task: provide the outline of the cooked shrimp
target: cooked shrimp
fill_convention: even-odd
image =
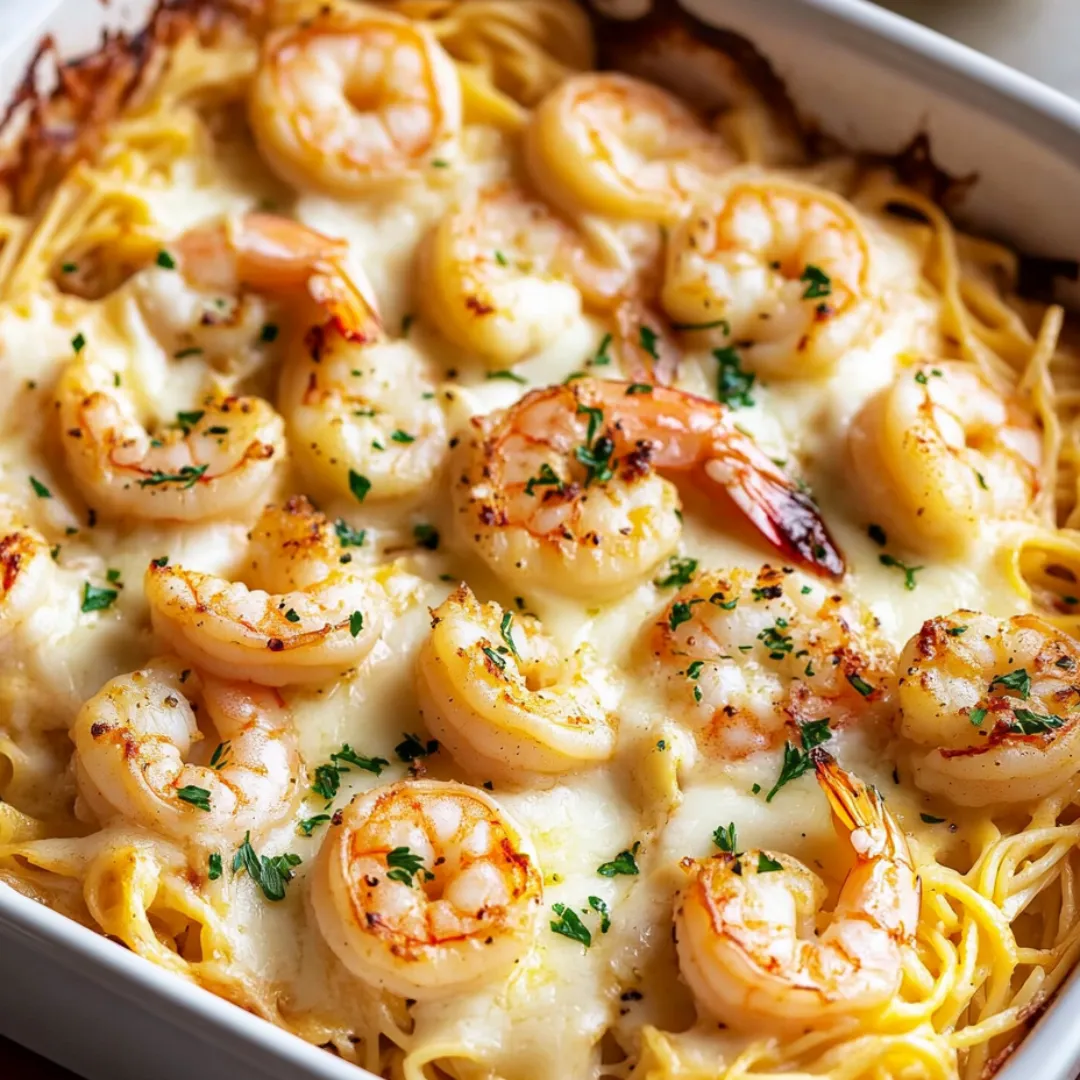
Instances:
[[[0,536],[0,641],[48,602],[55,567],[47,543],[37,531],[29,528],[19,528]]]
[[[963,610],[928,620],[905,647],[898,665],[899,733],[913,744],[914,780],[927,793],[945,795],[959,805],[977,807],[1035,800],[1074,780],[1080,769],[1080,647],[1075,640],[1031,613],[1001,620],[974,611]]]
[[[362,981],[412,999],[427,999],[465,992],[506,976],[531,945],[536,916],[542,900],[542,879],[530,844],[507,813],[487,793],[460,783],[410,779],[370,791],[349,805],[334,823],[322,844],[312,886],[312,903],[323,938],[345,966]]]
[[[672,699],[680,707],[675,719],[686,718],[709,749],[723,757],[740,757],[778,745],[791,734],[789,725],[828,719],[837,727],[849,719],[883,720],[892,703],[894,652],[876,633],[871,617],[850,600],[787,568],[781,570],[765,565],[755,574],[745,570],[705,573],[678,591],[653,629],[651,644]]]
[[[825,190],[791,182],[745,179],[695,205],[670,236],[661,302],[675,323],[708,328],[719,338],[738,342],[740,353],[751,368],[778,379],[824,374],[861,338],[873,311],[870,243],[854,209],[845,200]]]
[[[628,269],[618,266],[605,267],[588,253],[583,238],[542,203],[531,199],[515,188],[505,186],[478,193],[469,204],[446,215],[433,232],[425,253],[420,297],[426,317],[452,342],[474,352],[496,367],[507,367],[542,350],[556,340],[580,315],[584,300],[609,307],[630,279]]]
[[[348,242],[329,237],[293,220],[266,213],[252,212],[198,226],[181,235],[169,248],[182,277],[192,286],[209,293],[214,307],[222,296],[239,297],[245,289],[268,295],[303,309],[297,298],[304,300],[312,315],[302,325],[322,324],[359,343],[376,339],[382,330],[370,283],[359,268],[350,261]]]
[[[427,489],[443,463],[447,450],[446,424],[424,356],[407,341],[376,340],[366,345],[352,341],[332,329],[325,332],[314,330],[295,346],[283,365],[278,402],[288,426],[291,450],[310,485],[328,496],[350,496],[350,474],[360,474],[369,482],[368,500],[406,496]]]
[[[826,576],[840,576],[844,564],[815,506],[732,421],[724,406],[674,389],[581,378],[565,385],[534,390],[505,412],[473,421],[475,430],[465,452],[469,458],[454,490],[463,531],[494,570],[507,580],[592,597],[616,595],[632,587],[673,550],[681,533],[676,489],[653,470],[691,472],[714,496],[726,495],[767,540],[793,559]]]
[[[139,670],[113,679],[82,707],[71,726],[79,791],[89,808],[102,823],[118,816],[178,840],[215,844],[240,839],[248,832],[262,831],[280,821],[294,805],[300,771],[295,729],[277,692],[248,684],[199,676],[177,659],[155,659]],[[218,742],[214,752],[202,755],[202,765],[186,759],[202,739],[193,700],[202,702]]]
[[[708,180],[730,167],[736,159],[720,137],[712,132],[677,98],[646,82],[614,73],[584,73],[567,78],[538,105],[526,136],[526,157],[532,178],[546,198],[572,213],[583,211],[626,218],[669,221],[678,217],[688,201]]]
[[[454,155],[454,144],[461,125],[461,89],[455,64],[423,25],[387,13],[325,5],[314,17],[272,33],[265,39],[249,98],[248,116],[259,150],[269,166],[287,182],[302,189],[312,187],[341,195],[360,195],[375,186],[420,176]]]
[[[432,630],[418,657],[419,702],[427,727],[462,767],[486,778],[518,778],[524,773],[557,774],[610,759],[615,749],[616,722],[602,704],[594,685],[602,677],[582,651],[564,658],[533,617],[515,617],[494,603],[481,605],[465,584],[432,612]]]
[[[830,803],[838,829],[849,840],[856,861],[843,883],[828,927],[818,937],[814,927],[827,890],[817,874],[793,858],[772,852],[722,853],[703,861],[683,860],[689,879],[681,893],[675,912],[676,941],[681,971],[702,1008],[736,1029],[772,1028],[779,1032],[832,1026],[852,1017],[866,1017],[884,1009],[901,984],[903,952],[915,936],[921,893],[906,838],[876,791],[848,774],[820,749],[813,751],[818,780]]]
[[[193,520],[241,514],[264,498],[286,449],[282,420],[266,402],[258,398],[210,396],[196,409],[148,432],[139,416],[133,381],[99,360],[88,347],[68,365],[57,387],[56,401],[66,457],[73,477],[86,500],[99,512],[145,519]]]
[[[342,558],[332,525],[301,496],[280,507],[267,507],[252,533],[249,577],[253,587],[179,566],[150,563],[144,585],[155,631],[171,648],[203,669],[225,678],[238,678],[269,686],[330,680],[359,663],[379,640],[387,607],[387,593],[369,574]]]
[[[891,385],[870,399],[853,422],[849,435],[849,455],[860,505],[895,538],[913,550],[963,552],[988,521],[1017,517],[1028,513],[1037,490],[1042,439],[1031,413],[1018,399],[999,395],[973,366],[959,362],[939,362],[902,370]]]

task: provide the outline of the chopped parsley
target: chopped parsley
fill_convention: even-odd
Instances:
[[[880,554],[879,561],[883,566],[895,568],[902,570],[905,576],[904,583],[905,590],[913,591],[916,587],[916,581],[915,574],[925,568],[922,566],[909,566],[901,560],[889,554]]]
[[[799,723],[801,749],[790,742],[785,742],[781,771],[776,783],[766,796],[766,801],[770,803],[778,791],[788,783],[800,777],[813,768],[813,764],[809,751],[832,738],[828,717],[820,720]]]
[[[387,853],[386,859],[389,869],[387,875],[388,879],[400,882],[411,887],[415,885],[415,878],[422,874],[425,881],[434,880],[435,875],[423,866],[423,856],[413,852],[406,846],[399,846]]]
[[[301,863],[301,857],[291,853],[270,857],[257,855],[250,843],[250,832],[248,832],[234,857],[232,867],[234,874],[244,869],[253,881],[259,886],[267,900],[274,902],[284,900],[286,884],[293,878],[293,868]]]
[[[510,370],[499,370],[487,372],[485,376],[486,380],[508,380],[523,385],[527,385],[527,379]]]
[[[1026,669],[1022,668],[1002,676],[997,676],[990,681],[989,692],[993,692],[995,686],[1000,686],[1008,690],[1015,691],[1020,697],[1025,699],[1029,697],[1031,686],[1031,678]]]
[[[592,942],[592,934],[572,909],[561,903],[555,903],[552,910],[557,917],[550,922],[550,929],[555,933],[579,942],[588,949]]]
[[[1065,719],[1057,716],[1039,713],[1026,709],[1014,709],[1015,722],[1008,727],[1011,732],[1027,735],[1040,734],[1062,727]]]
[[[780,862],[772,858],[764,852],[759,852],[757,868],[757,873],[764,873],[781,871],[784,868]]]
[[[345,742],[340,750],[330,754],[330,763],[318,766],[315,770],[312,790],[327,800],[332,800],[336,795],[340,787],[340,775],[351,771],[350,765],[378,776],[391,762],[380,757],[367,757],[356,752],[349,744]]]
[[[364,624],[364,617],[362,612],[358,611],[351,612],[349,620],[349,628],[351,636],[355,638],[362,632]]]
[[[185,465],[176,473],[167,473],[156,471],[149,476],[138,481],[139,487],[147,487],[170,483],[179,483],[184,490],[192,488],[209,468],[209,463],[196,466]]]
[[[217,880],[222,876],[223,869],[221,857],[219,853],[214,852],[209,855],[208,862],[208,879],[212,881]]]
[[[331,820],[331,815],[323,813],[303,820],[299,822],[297,827],[299,832],[306,836],[311,836],[316,828]]]
[[[416,437],[400,429],[396,429],[391,435],[391,440],[398,443],[407,444],[414,442]]]
[[[859,694],[865,697],[873,693],[874,687],[856,674],[847,673],[846,677],[848,681]]]
[[[177,798],[203,811],[211,811],[210,790],[194,785],[187,785],[176,790]]]
[[[639,383],[631,383],[627,388],[625,392],[626,396],[632,396],[640,394],[651,394],[653,391],[653,387],[651,384]]]
[[[86,345],[86,339],[83,333],[79,332],[72,338],[71,343],[74,353],[79,354]]]
[[[639,341],[641,348],[655,360],[659,361],[658,336],[654,330],[646,325],[641,325],[639,332]]]
[[[722,328],[725,335],[730,337],[731,331],[730,323],[725,318],[722,318],[710,321],[698,322],[672,322],[672,328],[678,331],[694,331],[707,330],[717,328]]]
[[[563,483],[548,463],[542,463],[540,468],[538,476],[531,477],[527,482],[524,489],[527,496],[534,497],[536,486],[554,486],[560,493],[563,489]]]
[[[634,876],[640,873],[636,860],[636,856],[640,848],[640,841],[636,841],[629,850],[625,850],[617,854],[611,861],[601,864],[597,869],[598,875],[610,878],[619,875]]]
[[[80,611],[87,613],[106,610],[111,607],[119,595],[116,589],[97,587],[86,581],[84,588]]]
[[[756,379],[755,373],[743,371],[739,355],[734,347],[730,346],[712,351],[719,365],[717,376],[717,397],[720,402],[732,408],[751,407],[755,404],[750,394]]]
[[[966,632],[969,628],[966,624],[959,626],[946,628],[946,635],[954,637],[960,636]]]
[[[228,757],[231,747],[231,741],[227,740],[218,744],[213,752],[209,762],[209,767],[215,769],[220,769],[229,764]]]
[[[601,409],[578,404],[576,411],[578,415],[588,415],[586,445],[575,448],[575,457],[586,469],[585,487],[595,481],[603,483],[611,479],[613,473],[611,458],[614,451],[614,442],[607,436],[599,433],[603,420],[603,413]]]
[[[371,481],[365,476],[356,472],[356,471],[350,468],[348,476],[349,489],[356,500],[362,504],[370,490],[371,486]]]
[[[437,529],[433,525],[425,523],[420,523],[413,526],[413,533],[414,539],[418,546],[428,549],[433,551],[437,549],[440,541],[440,535]]]
[[[34,477],[30,475],[29,482],[35,494],[38,498],[47,499],[52,497],[51,490]]]
[[[667,570],[665,575],[654,580],[655,585],[662,588],[686,586],[690,583],[699,566],[697,558],[670,556],[668,562]]]
[[[723,853],[738,855],[736,827],[733,822],[725,826],[716,827],[712,835],[713,842]]]
[[[980,707],[969,710],[969,720],[973,726],[980,727],[986,717],[988,709]]]
[[[520,655],[512,638],[513,616],[513,612],[505,611],[502,617],[500,625],[500,634],[512,654],[520,659]]]
[[[494,255],[495,261],[502,266],[509,266],[509,261],[501,251],[495,249]]]
[[[265,343],[270,343],[276,340],[279,334],[279,330],[278,326],[272,323],[267,323],[262,326],[260,333],[260,340]]]
[[[611,345],[613,338],[612,333],[607,333],[602,339],[594,356],[586,363],[591,366],[605,366],[610,364],[611,358],[608,351]]]
[[[195,411],[177,412],[177,424],[183,431],[185,435],[189,434],[191,430],[205,414],[205,410],[193,410]]]
[[[936,824],[943,823],[946,819],[942,817],[938,817],[927,813],[920,813],[920,819],[927,824]]]
[[[435,754],[439,749],[439,744],[437,740],[429,740],[425,743],[418,735],[405,732],[403,741],[395,747],[395,753],[401,761],[408,763],[420,758]]]
[[[802,295],[802,299],[817,299],[831,295],[831,279],[818,267],[812,264],[807,264],[799,280],[808,286]]]
[[[176,263],[174,258],[166,250],[162,250],[158,252],[155,260],[157,265],[162,268],[171,270],[176,268]]]
[[[688,602],[677,601],[671,605],[668,621],[669,628],[673,631],[692,618],[692,605],[704,602],[700,599],[695,599]]]
[[[793,651],[793,641],[792,636],[781,632],[788,628],[788,623],[786,619],[778,616],[774,626],[763,629],[757,636],[769,653],[770,660],[781,660]]]
[[[364,546],[366,537],[366,529],[354,530],[344,519],[340,518],[333,523],[339,544],[343,548]]]
[[[589,896],[588,901],[589,907],[594,911],[600,915],[600,932],[605,935],[610,928],[611,924],[610,911],[607,904],[602,898],[595,896]]]
[[[500,671],[505,670],[506,662],[505,658],[495,650],[488,646],[482,646],[482,651],[486,656]]]

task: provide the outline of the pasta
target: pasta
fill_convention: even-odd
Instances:
[[[91,65],[65,71],[57,95],[14,110],[0,213],[0,375],[10,394],[0,433],[0,881],[377,1076],[432,1079],[988,1077],[1002,1064],[1080,958],[1080,711],[1080,372],[1071,320],[1060,306],[1021,298],[1017,254],[959,230],[943,207],[891,164],[848,153],[817,161],[772,160],[769,106],[749,96],[717,119],[630,75],[598,71],[589,15],[572,0],[281,1],[167,8],[156,15],[145,54],[111,41]],[[84,134],[73,148],[47,136],[74,114]]]

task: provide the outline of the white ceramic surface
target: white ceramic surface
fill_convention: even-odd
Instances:
[[[920,129],[929,130],[942,164],[957,172],[979,171],[981,178],[968,207],[972,220],[1038,254],[1080,257],[1080,217],[1073,209],[1080,182],[1080,103],[862,0],[688,0],[686,5],[711,22],[744,32],[770,57],[800,104],[852,145],[895,150]],[[0,885],[0,1032],[93,1080],[263,1080],[358,1080],[366,1074],[179,979],[76,924]],[[136,25],[152,0],[115,0],[102,10],[94,0],[0,0],[0,100],[15,86],[42,31],[52,29],[66,54],[93,47],[103,25]],[[1072,1080],[1080,1064],[1080,1030],[1072,1018],[1080,1007],[1080,982],[1074,979],[997,1080]],[[1027,0],[1028,4],[1059,3],[1080,7],[1080,0]],[[990,5],[999,0],[955,0]]]

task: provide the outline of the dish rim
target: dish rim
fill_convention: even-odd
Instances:
[[[186,1035],[220,1047],[228,1040],[265,1049],[303,1076],[318,1080],[381,1080],[364,1069],[343,1060],[126,949],[94,931],[0,882],[0,942],[9,934],[52,965],[57,979],[76,970],[98,985],[109,987],[133,1006],[130,1016],[110,1021],[118,1030],[141,1012],[169,1013],[180,1038],[179,1020],[188,1020]],[[874,63],[909,75],[922,74],[935,96],[968,104],[1047,148],[1076,167],[1080,183],[1080,102],[1032,77],[898,13],[863,0],[758,0],[759,5],[809,25],[817,37],[833,29],[831,40],[842,46],[854,40],[868,47]],[[1045,1080],[1071,1080],[1080,1063],[1080,1030],[1070,1023],[1070,1012],[1080,1010],[1080,962],[998,1073],[995,1080],[1020,1080],[1024,1070]],[[66,0],[40,0],[32,10],[16,0],[0,1],[0,26],[20,29],[0,42],[0,66],[33,50]],[[705,11],[715,0],[680,0],[686,8]],[[0,1013],[0,1031],[20,1043],[20,1031],[7,1029]],[[94,1002],[86,1002],[85,1017],[95,1014]]]

